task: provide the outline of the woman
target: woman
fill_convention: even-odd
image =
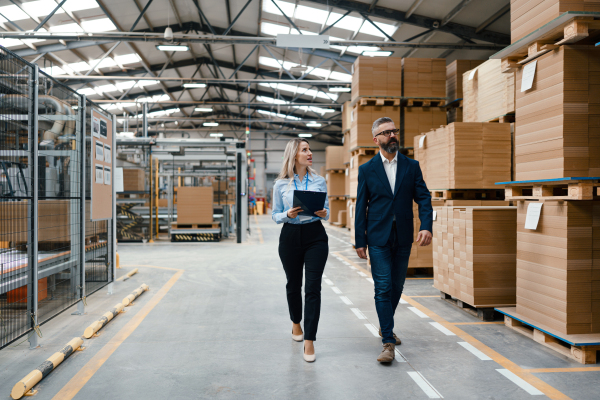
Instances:
[[[320,313],[321,291],[321,281],[329,250],[327,235],[320,219],[329,219],[329,204],[326,196],[324,209],[316,212],[317,217],[298,215],[302,207],[292,208],[294,190],[301,190],[327,192],[325,178],[317,175],[312,167],[312,155],[308,142],[303,139],[293,139],[286,145],[282,169],[274,185],[272,218],[277,223],[284,223],[279,239],[279,254],[287,279],[286,291],[290,316],[293,323],[292,332],[292,339],[300,342],[304,339],[300,324],[302,317],[302,301],[301,294],[303,271],[305,266],[306,285],[305,289],[304,358],[307,362],[313,362],[315,358],[314,346]]]

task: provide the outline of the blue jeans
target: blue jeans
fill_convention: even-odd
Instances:
[[[411,245],[400,246],[398,243],[395,222],[388,240],[385,246],[369,246],[368,249],[371,262],[371,271],[374,282],[375,290],[375,303],[383,338],[382,343],[396,343],[393,336],[394,320],[394,314],[401,297],[405,281],[411,250]]]

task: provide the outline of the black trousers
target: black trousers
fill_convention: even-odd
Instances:
[[[329,252],[328,243],[328,236],[320,220],[307,224],[298,225],[285,223],[281,231],[279,243],[279,254],[287,279],[286,291],[290,317],[293,323],[300,323],[302,319],[302,299],[301,292],[304,266],[306,279],[305,294],[305,309],[304,336],[305,340],[316,340],[316,334],[320,315],[321,295],[321,280]]]

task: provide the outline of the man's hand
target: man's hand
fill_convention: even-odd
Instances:
[[[367,257],[366,248],[364,247],[362,248],[356,248],[356,251],[359,258],[363,259],[367,259]]]
[[[298,215],[298,213],[302,211],[302,207],[294,207],[296,208],[289,209],[287,212],[287,216],[292,219],[296,218]]]
[[[327,210],[325,209],[321,209],[323,210],[316,211],[315,214],[316,215],[321,218],[326,218],[327,214]]]
[[[419,232],[415,241],[420,243],[419,246],[427,246],[431,243],[432,237],[432,233],[426,230],[423,230]]]

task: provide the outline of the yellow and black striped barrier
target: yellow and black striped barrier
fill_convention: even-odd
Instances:
[[[83,338],[77,337],[72,339],[69,343],[58,352],[55,353],[34,370],[18,382],[13,388],[11,392],[11,397],[16,400],[21,398],[26,395],[33,395],[38,392],[31,389],[44,378],[75,351],[82,350]]]
[[[83,336],[87,339],[89,339],[93,336],[109,322],[116,316],[120,313],[123,312],[124,306],[122,303],[118,303],[112,310],[106,313],[98,320],[85,329]]]
[[[148,285],[144,284],[141,285],[141,286],[129,295],[123,299],[123,305],[126,306],[130,306],[134,300],[140,296],[144,291],[148,291],[149,289]]]
[[[171,234],[171,242],[214,242],[219,241],[220,237],[220,233],[192,233],[188,234]]]

